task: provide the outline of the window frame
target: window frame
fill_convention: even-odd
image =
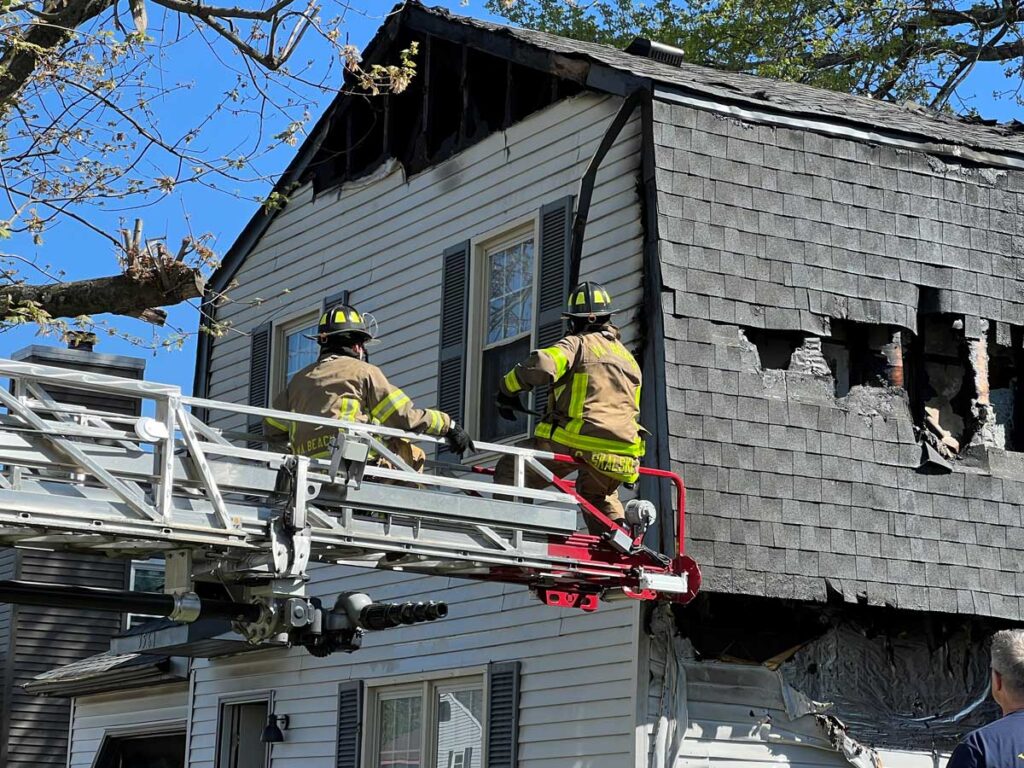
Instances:
[[[398,695],[419,692],[421,703],[420,743],[421,749],[421,767],[426,768],[436,765],[437,753],[437,739],[436,735],[438,711],[436,693],[438,689],[462,685],[469,687],[478,685],[482,692],[481,745],[481,765],[486,754],[488,711],[488,676],[486,667],[473,667],[423,674],[417,674],[366,681],[363,709],[364,736],[361,748],[361,765],[371,768],[379,768],[378,760],[381,735],[378,720],[378,706],[382,693]]]
[[[96,751],[90,764],[91,768],[96,768],[102,755],[103,747],[107,739],[121,739],[144,738],[150,736],[164,736],[180,734],[185,741],[186,757],[188,749],[188,721],[184,719],[177,719],[173,720],[161,721],[153,723],[140,723],[121,726],[112,726],[103,728]],[[69,739],[69,750],[70,746],[71,739]]]
[[[536,343],[540,261],[539,257],[540,239],[540,218],[538,213],[532,213],[470,239],[469,258],[469,306],[466,345],[466,371],[464,415],[466,429],[473,435],[480,436],[480,399],[494,393],[482,393],[484,351],[490,346],[486,342],[487,313],[488,309],[487,252],[528,239],[533,240],[532,324],[528,334],[531,351]],[[496,444],[515,444],[532,434],[532,420],[527,420],[527,431],[495,440]],[[521,335],[501,342],[506,344],[528,336]]]
[[[217,700],[217,716],[214,745],[214,768],[226,768],[222,763],[222,746],[224,715],[226,707],[234,705],[241,705],[255,703],[266,703],[268,715],[275,712],[275,702],[274,689],[220,696]],[[264,768],[270,768],[272,756],[272,744],[264,744]]]
[[[287,360],[287,340],[289,335],[308,327],[316,325],[322,312],[317,308],[306,308],[295,311],[273,320],[271,326],[270,374],[268,404],[268,408],[275,396],[283,390],[286,383],[285,379]]]
[[[164,577],[164,584],[166,590],[166,561],[162,559],[150,558],[148,559],[133,559],[128,561],[128,568],[127,581],[128,591],[136,591],[134,582],[137,570],[147,570],[154,571],[159,570]],[[156,615],[127,612],[123,615],[123,630],[131,630],[133,617],[145,620],[162,618]]]

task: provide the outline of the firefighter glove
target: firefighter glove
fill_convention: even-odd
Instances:
[[[518,413],[524,412],[525,410],[518,395],[511,395],[498,391],[495,401],[499,415],[503,419],[507,421],[516,421]]]
[[[475,450],[474,444],[468,432],[456,423],[453,420],[449,429],[445,435],[448,447],[452,452],[461,457],[468,450]]]

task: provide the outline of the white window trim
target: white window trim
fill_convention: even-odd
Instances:
[[[141,566],[141,570],[160,570],[164,576],[166,585],[166,560],[148,559],[149,560],[135,559],[128,561],[128,587],[129,591],[135,591],[134,577],[137,566]],[[123,615],[123,629],[127,630],[131,628],[131,622],[133,617],[137,617],[146,619],[161,618],[156,615],[128,612]],[[157,561],[160,565],[156,566]]]
[[[279,392],[284,389],[285,379],[285,367],[287,359],[286,339],[289,334],[302,328],[316,324],[321,313],[318,307],[308,307],[271,320],[271,348],[269,392],[268,405]]]
[[[471,239],[470,244],[470,287],[467,342],[467,360],[464,404],[466,428],[472,435],[480,436],[479,410],[481,405],[480,398],[489,398],[495,393],[486,393],[481,390],[484,342],[487,316],[485,255],[488,250],[505,243],[511,244],[525,238],[533,238],[534,265],[533,286],[533,326],[529,331],[532,340],[536,327],[539,273],[539,229],[540,223],[539,214],[535,213],[515,220]],[[527,432],[497,440],[498,444],[514,444],[529,436],[529,427]]]
[[[220,759],[223,717],[225,707],[231,705],[267,702],[267,712],[276,714],[274,689],[263,690],[224,695],[217,698],[217,707],[216,724],[214,738],[214,768],[222,768]],[[272,744],[265,747],[265,768],[270,768],[272,759],[271,752]]]
[[[489,715],[487,697],[488,683],[487,666],[397,676],[367,681],[364,699],[362,752],[360,764],[369,768],[379,768],[377,762],[380,733],[377,721],[377,705],[383,692],[399,695],[419,692],[421,699],[421,714],[420,743],[423,747],[420,763],[424,766],[435,766],[437,745],[432,728],[436,723],[438,713],[435,698],[430,694],[433,690],[461,684],[479,684],[483,692],[482,737],[481,751],[486,751],[487,725]]]
[[[158,721],[120,726],[110,726],[103,729],[94,753],[91,767],[95,768],[107,738],[140,738],[144,737],[170,735],[180,733],[185,740],[186,757],[188,752],[188,722],[184,719],[172,720]],[[69,761],[74,739],[73,732],[68,739]],[[75,723],[74,717],[77,699],[72,699],[72,723]]]

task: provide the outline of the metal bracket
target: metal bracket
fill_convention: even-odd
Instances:
[[[351,486],[357,489],[361,486],[365,466],[369,456],[369,447],[365,442],[353,440],[340,431],[332,440],[330,447],[331,452],[329,476],[332,482],[336,482],[339,471],[344,470],[342,485],[346,487]]]
[[[547,605],[553,607],[577,608],[585,612],[597,611],[599,599],[598,595],[593,593],[583,593],[543,588],[538,588],[536,591],[539,598]]]

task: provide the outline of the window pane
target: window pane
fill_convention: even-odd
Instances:
[[[533,240],[526,240],[517,244],[498,250],[489,252],[487,256],[488,278],[488,312],[486,345],[532,331],[533,271]]]
[[[438,691],[436,701],[438,716],[436,736],[437,752],[436,768],[481,768],[482,749],[483,691],[482,687],[453,691]]]
[[[514,422],[506,421],[500,418],[494,405],[493,398],[498,389],[500,378],[519,361],[523,359],[529,354],[531,347],[531,338],[527,336],[501,346],[494,347],[483,352],[481,379],[482,384],[479,422],[480,426],[480,439],[484,441],[493,441],[497,439],[523,434],[527,431],[527,417],[520,413]]]
[[[490,299],[488,311],[487,338],[486,344],[490,344],[499,341],[504,337],[503,333],[504,317],[504,298]]]
[[[319,347],[315,339],[306,338],[306,336],[315,336],[317,332],[316,324],[287,334],[286,343],[285,383],[289,382],[292,377],[299,371],[316,360],[319,353]]]
[[[380,735],[378,757],[376,764],[379,768],[421,768],[421,697],[417,694],[399,698],[392,698],[381,700],[379,706]]]
[[[131,591],[150,592],[163,592],[165,576],[163,563],[153,562],[140,563],[134,560],[131,564],[131,574],[130,587]]]
[[[219,759],[217,764],[222,768],[265,768],[268,746],[260,741],[268,716],[268,701],[259,701],[224,705],[222,709],[218,740]]]

